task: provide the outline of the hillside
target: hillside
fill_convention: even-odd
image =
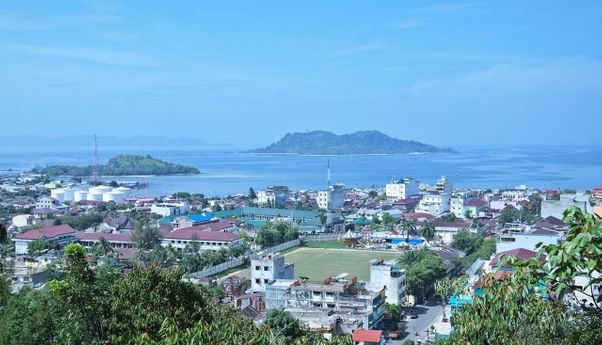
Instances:
[[[100,166],[100,174],[105,176],[142,175],[168,175],[191,174],[201,174],[197,168],[166,162],[152,157],[148,155],[144,156],[140,155],[119,155],[109,160],[105,165]],[[91,176],[93,171],[92,166],[51,165],[46,167],[33,169],[32,172],[45,174],[51,176]]]
[[[337,135],[330,132],[322,131],[314,131],[302,133],[288,133],[281,139],[277,142],[263,148],[247,151],[250,153],[277,153],[300,154],[331,155],[360,154],[396,154],[419,153],[433,153],[437,152],[456,153],[454,150],[447,148],[441,148],[415,141],[402,140],[391,137],[375,130],[369,131],[359,131],[351,134]]]

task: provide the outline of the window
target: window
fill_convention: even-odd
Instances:
[[[258,271],[260,270],[260,266],[255,266],[255,270]]]
[[[256,285],[257,284],[261,284],[261,280],[258,278],[256,279],[255,280]]]
[[[264,266],[264,271],[269,271],[269,266]]]
[[[267,284],[268,283],[268,279],[264,279],[264,284]]]

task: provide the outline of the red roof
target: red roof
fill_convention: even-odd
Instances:
[[[195,226],[190,228],[182,229],[163,234],[163,238],[169,240],[175,239],[178,240],[191,240],[195,234],[197,239],[203,241],[222,241],[229,242],[241,239],[241,237],[235,234],[226,232],[212,231],[206,231],[195,229]]]
[[[502,252],[497,254],[491,262],[491,266],[496,266],[499,260],[503,257],[516,257],[514,258],[525,260],[533,258],[536,256],[536,252],[523,248],[516,248],[518,249],[513,249],[508,251]]]
[[[240,220],[226,219],[215,222],[204,223],[187,228],[184,229],[191,229],[203,231],[214,231],[212,232],[223,231],[229,229],[233,227],[238,223],[240,223]]]
[[[357,329],[353,331],[352,341],[356,342],[380,343],[382,335],[382,330],[367,330]]]
[[[89,233],[81,232],[77,232],[76,237],[81,241],[100,241],[100,237],[104,237],[106,241],[111,242],[120,242],[131,243],[132,241],[129,234],[102,233],[100,232]]]
[[[422,218],[427,219],[433,219],[437,218],[436,216],[426,213],[418,212],[414,212],[416,213],[409,213],[404,215],[403,218],[406,219],[418,219]]]
[[[61,225],[44,228],[31,230],[21,234],[15,236],[15,239],[28,240],[50,239],[54,237],[76,232],[75,230],[68,225],[64,224],[65,225]]]

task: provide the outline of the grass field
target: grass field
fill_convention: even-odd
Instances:
[[[349,277],[355,276],[360,280],[369,280],[369,262],[373,259],[395,259],[399,257],[400,253],[375,252],[371,251],[344,249],[330,249],[301,247],[291,252],[285,254],[285,261],[295,263],[295,277],[304,276],[309,277],[311,282],[321,282],[330,275],[335,276],[344,272],[349,273]],[[250,279],[250,267],[236,273],[236,274]]]
[[[324,241],[308,242],[304,244],[305,247],[312,248],[316,248],[337,249],[348,249],[349,247],[345,242],[339,241],[334,240],[332,241]]]

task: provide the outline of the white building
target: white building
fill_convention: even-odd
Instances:
[[[387,261],[381,260],[372,260],[370,264],[370,278],[369,287],[371,290],[378,291],[385,289],[386,302],[392,304],[401,305],[406,299],[406,275],[405,270],[401,269],[395,262],[394,260]]]
[[[62,246],[67,244],[76,240],[76,231],[68,225],[59,225],[45,228],[29,230],[14,237],[13,241],[15,242],[15,254],[20,255],[27,254],[28,250],[28,245],[29,243],[37,240],[49,242]]]
[[[51,197],[41,197],[36,201],[35,205],[35,209],[56,209],[59,204],[58,200]]]
[[[435,189],[423,196],[416,208],[416,212],[420,212],[427,213],[438,216],[450,211],[450,207],[452,188],[452,183],[447,177],[443,176],[437,180]]]
[[[464,205],[465,199],[462,197],[452,197],[450,203],[450,212],[454,214],[457,218],[465,218],[464,209]]]
[[[258,191],[257,195],[258,203],[261,205],[285,205],[289,200],[290,196],[290,192],[287,186],[272,186],[262,190]]]
[[[561,240],[561,236],[556,234],[544,234],[522,233],[515,233],[513,234],[504,234],[499,236],[496,246],[496,253],[499,253],[521,248],[533,251],[537,251],[537,243],[543,243],[543,245],[558,244]]]
[[[399,181],[394,181],[385,185],[385,194],[387,198],[400,199],[406,199],[412,196],[419,194],[419,182],[412,178],[405,178]]]
[[[284,260],[284,256],[279,253],[274,254],[270,254],[265,255],[252,258],[251,263],[251,287],[254,292],[260,291],[265,292],[267,285],[273,282],[277,279],[286,279],[288,280],[293,279],[294,273],[294,263],[286,263]]]
[[[184,214],[189,211],[190,205],[186,202],[181,202],[179,203],[159,203],[151,205],[151,212],[165,217],[172,216],[176,216]]]
[[[12,219],[12,225],[13,225],[19,228],[23,228],[30,227],[34,225],[34,216],[29,214],[22,214],[20,215],[14,216]]]
[[[172,231],[163,235],[160,243],[164,246],[170,245],[178,251],[183,251],[188,246],[198,246],[199,252],[207,250],[217,250],[242,245],[244,241],[241,237],[233,233],[217,231],[205,231],[197,229],[193,228],[183,229]]]
[[[546,219],[549,215],[559,219],[563,219],[563,212],[567,209],[571,207],[575,206],[579,208],[584,212],[592,213],[592,207],[589,200],[589,195],[583,194],[561,194],[559,200],[543,200],[541,207],[541,217]]]
[[[334,184],[336,185],[330,186],[328,190],[324,190],[318,191],[317,202],[319,209],[328,210],[332,210],[340,208],[344,205],[345,199],[345,186],[342,184]]]

